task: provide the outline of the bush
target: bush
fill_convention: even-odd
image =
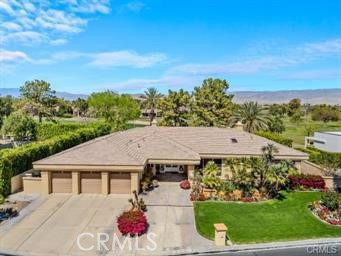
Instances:
[[[271,140],[289,147],[292,147],[293,140],[289,139],[284,137],[278,133],[275,133],[267,131],[257,131],[255,134],[259,136],[264,137]]]
[[[17,148],[1,150],[0,156],[0,195],[7,196],[10,192],[10,179],[14,176],[32,168],[32,164],[33,162],[49,156],[87,141],[107,134],[111,132],[111,126],[104,124],[97,124],[89,128],[85,128],[59,136],[40,142],[36,142]]]
[[[322,204],[328,208],[328,209],[333,211],[338,209],[339,207],[339,197],[337,193],[335,192],[330,192],[332,191],[324,193],[321,197],[321,200]]]
[[[117,222],[118,228],[120,232],[124,235],[128,235],[132,236],[141,235],[145,233],[148,227],[147,219],[143,211],[137,211],[129,210],[131,211],[126,211],[124,212],[118,217]]]
[[[180,183],[180,187],[183,189],[187,190],[191,188],[191,184],[190,184],[189,180],[184,180]]]
[[[297,189],[301,187],[308,189],[312,188],[313,189],[325,189],[325,182],[321,176],[317,175],[298,174],[296,175],[291,175],[287,178],[289,178],[290,187],[293,189]]]
[[[2,129],[4,134],[9,136],[13,136],[15,140],[21,141],[28,140],[34,140],[36,137],[36,130],[37,125],[33,118],[29,116],[25,113],[22,111],[18,111],[11,113],[5,120]]]
[[[75,131],[81,128],[90,127],[96,124],[71,123],[40,123],[37,128],[37,140],[41,141],[44,140],[60,135],[70,132]]]

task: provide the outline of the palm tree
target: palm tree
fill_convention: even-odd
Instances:
[[[145,92],[145,97],[144,95],[145,101],[145,105],[149,110],[149,114],[150,124],[152,124],[152,122],[154,119],[156,115],[155,110],[161,97],[162,97],[162,94],[158,92],[157,88],[153,87],[149,87]]]
[[[241,105],[238,110],[234,113],[230,119],[231,124],[234,125],[239,121],[243,124],[243,129],[248,132],[253,133],[259,130],[267,130],[268,128],[268,124],[270,120],[270,117],[267,112],[264,111],[267,110],[256,102],[248,102]]]

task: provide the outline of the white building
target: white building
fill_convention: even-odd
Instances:
[[[333,132],[316,132],[314,133],[314,137],[306,137],[305,140],[305,146],[307,146],[309,142],[313,142],[314,147],[320,150],[331,152],[337,152],[341,153],[341,131],[337,131]]]

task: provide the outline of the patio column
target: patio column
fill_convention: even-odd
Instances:
[[[42,194],[47,195],[51,193],[51,172],[47,171],[41,171],[41,180],[42,190]]]
[[[75,194],[79,194],[80,192],[80,172],[78,171],[72,171],[72,193]]]
[[[187,172],[188,178],[189,180],[193,180],[194,178],[195,166],[193,165],[188,165],[187,168]]]
[[[138,173],[133,173],[132,171],[131,176],[131,192],[135,191],[133,190],[137,191],[138,194],[139,192],[139,177]]]
[[[102,194],[106,194],[105,195],[109,194],[109,173],[107,172],[103,172],[102,170],[101,174],[102,190]]]

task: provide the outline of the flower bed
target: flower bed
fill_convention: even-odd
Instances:
[[[291,188],[296,189],[315,189],[324,190],[326,185],[325,182],[321,176],[317,175],[298,174],[296,175],[292,175],[288,177],[289,179],[289,183]]]
[[[117,221],[118,228],[123,235],[138,236],[144,234],[147,230],[148,226],[147,219],[143,211],[135,210],[124,211],[118,218]]]
[[[331,210],[325,206],[323,205],[321,201],[315,201],[309,205],[309,207],[313,214],[320,219],[330,224],[334,225],[341,226],[341,212],[339,208],[335,210]]]
[[[183,180],[182,182],[181,180],[180,186],[182,189],[187,190],[191,188],[191,185],[189,180]]]

